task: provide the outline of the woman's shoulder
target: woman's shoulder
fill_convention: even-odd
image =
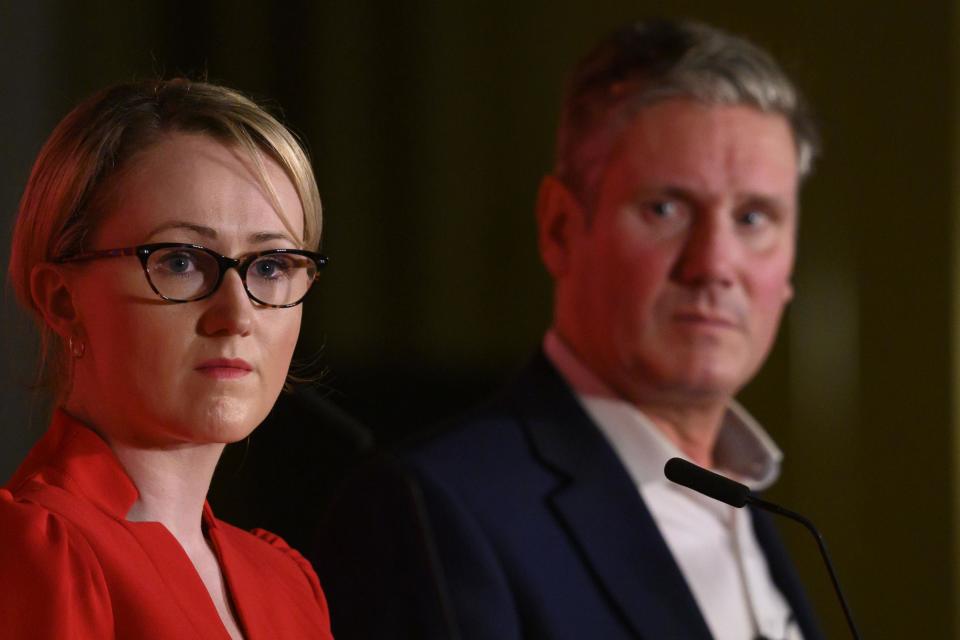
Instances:
[[[30,486],[13,490],[9,488],[0,488],[0,553],[16,549],[29,555],[52,548],[68,547],[75,551],[75,555],[80,557],[88,555],[93,559],[93,551],[80,530],[72,524],[67,516],[56,509],[54,496],[49,496],[51,488],[45,487],[38,491]],[[43,498],[53,497],[53,505]]]
[[[219,545],[226,571],[234,580],[236,586],[249,594],[257,592],[261,607],[272,611],[279,607],[301,612],[302,616],[290,616],[286,623],[292,625],[304,624],[303,629],[311,629],[309,637],[330,638],[330,627],[328,606],[317,576],[309,562],[279,536],[261,529],[247,531],[217,520],[216,537],[223,544]]]
[[[112,612],[103,572],[95,554],[84,534],[63,515],[46,506],[5,488],[0,488],[0,565],[4,578],[0,583],[0,612],[17,612],[11,624],[20,625],[32,637],[80,637],[87,632],[99,632],[112,627]],[[7,622],[12,618],[0,614]],[[83,607],[77,606],[83,600]]]
[[[43,499],[50,490],[35,495],[29,491],[16,493],[6,488],[0,488],[0,563],[6,575],[18,567],[36,579],[50,573],[50,579],[57,579],[69,565],[86,573],[93,579],[99,568],[97,557],[84,532],[72,522],[69,516],[56,509],[56,498],[51,505]]]
[[[245,560],[255,565],[263,565],[272,567],[273,571],[282,570],[281,574],[300,581],[305,581],[316,598],[325,605],[323,593],[316,574],[310,562],[299,552],[286,543],[284,539],[274,533],[258,528],[247,531],[218,520],[218,527],[225,537],[229,538],[233,546],[242,551]]]

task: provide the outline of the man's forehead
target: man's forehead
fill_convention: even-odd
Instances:
[[[709,105],[686,99],[671,99],[645,106],[634,114],[622,129],[610,159],[608,169],[622,173],[620,179],[632,178],[662,186],[690,189],[744,189],[790,197],[795,194],[798,178],[797,153],[792,131],[785,116],[742,105]]]

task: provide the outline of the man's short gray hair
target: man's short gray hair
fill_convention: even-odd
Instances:
[[[789,123],[796,143],[799,174],[802,179],[810,172],[819,148],[819,136],[803,97],[771,56],[748,41],[702,23],[658,20],[633,24],[613,33],[581,60],[568,81],[559,125],[555,173],[588,208],[594,205],[601,176],[617,139],[639,109],[652,103],[672,98],[688,98],[710,105],[747,105],[768,113],[781,114]]]

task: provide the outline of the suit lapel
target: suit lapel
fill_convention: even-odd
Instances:
[[[553,511],[615,608],[639,638],[661,638],[710,639],[710,633],[680,570],[633,483],[611,447],[583,410],[561,378],[540,353],[515,386],[512,400],[521,414],[533,447],[544,464],[566,479],[549,498]]]

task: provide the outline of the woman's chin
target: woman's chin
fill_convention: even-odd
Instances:
[[[246,399],[231,397],[220,397],[207,401],[201,409],[201,413],[192,422],[191,429],[199,441],[227,444],[245,439],[266,417],[270,407],[263,408]]]

